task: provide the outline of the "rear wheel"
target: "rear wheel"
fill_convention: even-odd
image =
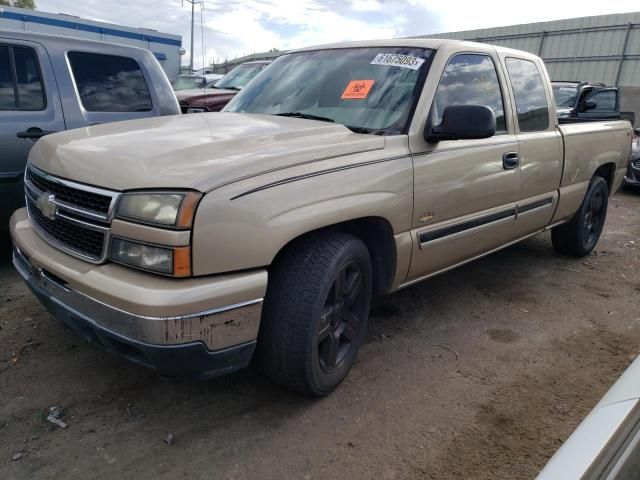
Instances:
[[[259,339],[259,360],[268,375],[279,384],[304,394],[320,396],[330,393],[346,376],[354,362],[365,334],[372,293],[372,268],[368,249],[362,241],[350,235],[337,232],[324,232],[314,236],[303,239],[290,246],[277,260],[270,271]]]
[[[580,208],[572,220],[566,224],[556,227],[552,231],[552,240],[554,248],[558,253],[578,257],[586,256],[591,252],[599,240],[606,218],[609,192],[607,182],[601,177],[597,176],[592,179],[582,204]]]

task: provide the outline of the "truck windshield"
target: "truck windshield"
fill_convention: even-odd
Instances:
[[[577,85],[573,84],[556,84],[552,83],[552,88],[555,101],[556,107],[561,108],[573,107],[575,104],[576,98],[578,91]]]
[[[216,83],[214,84],[213,88],[220,89],[225,89],[240,90],[267,65],[263,63],[257,63],[253,64],[245,64],[237,67],[227,74]]]
[[[343,124],[355,132],[384,135],[401,133],[408,124],[415,101],[419,95],[433,50],[420,48],[390,47],[337,49],[292,53],[280,57],[228,104],[224,111],[279,115],[319,120]]]

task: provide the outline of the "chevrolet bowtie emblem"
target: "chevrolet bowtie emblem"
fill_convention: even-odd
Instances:
[[[55,195],[46,192],[38,198],[36,206],[45,217],[50,220],[54,220],[56,216],[57,211],[57,207],[55,203]]]

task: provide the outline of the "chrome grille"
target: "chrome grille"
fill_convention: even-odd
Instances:
[[[76,189],[52,180],[43,175],[36,174],[32,168],[27,171],[27,179],[38,189],[43,192],[49,192],[55,195],[56,199],[88,210],[107,215],[111,201],[111,197],[106,196],[84,190]]]
[[[35,230],[51,245],[72,255],[94,263],[101,263],[106,259],[110,234],[109,226],[119,193],[70,181],[51,175],[32,166],[28,166],[25,176],[25,197],[30,220]]]
[[[29,198],[28,203],[30,217],[48,236],[70,249],[92,259],[97,260],[101,258],[105,242],[105,233],[87,229],[68,221],[63,218],[58,216],[55,220],[51,220],[45,217]]]

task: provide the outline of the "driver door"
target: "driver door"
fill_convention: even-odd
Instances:
[[[414,162],[414,209],[412,226],[413,254],[407,282],[439,272],[499,247],[512,240],[518,195],[519,159],[518,142],[514,132],[509,99],[501,85],[505,85],[499,61],[492,52],[456,53],[448,59],[430,107],[431,124],[436,125],[440,123],[444,109],[451,105],[487,105],[494,111],[496,118],[496,135],[490,138],[475,140],[447,140],[429,145],[419,133],[411,140]]]

